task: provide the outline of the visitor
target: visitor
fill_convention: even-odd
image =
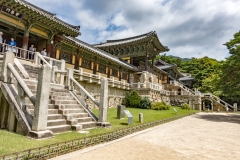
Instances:
[[[228,109],[229,109],[227,105],[226,107],[226,114],[228,114]]]
[[[8,42],[8,46],[9,45],[7,49],[9,52],[13,52],[15,55],[16,57],[17,50],[16,45],[17,47],[17,44],[14,40],[14,38],[10,38],[12,39]]]
[[[4,51],[3,50],[2,47],[3,47],[2,42],[3,44],[3,37],[2,39],[3,32],[0,31],[0,52]]]
[[[41,50],[41,55],[43,56],[47,56],[46,48],[43,48],[42,52]],[[41,63],[43,66],[43,61],[41,59]]]
[[[30,50],[29,54],[29,58],[30,60],[34,60],[34,52],[36,51],[36,47],[35,49],[33,43],[29,48],[29,52]]]
[[[217,111],[220,112],[220,108],[218,107]]]

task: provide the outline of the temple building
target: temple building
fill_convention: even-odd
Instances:
[[[14,132],[39,138],[39,131],[50,131],[43,134],[51,136],[54,133],[58,133],[68,131],[71,129],[79,130],[93,127],[97,125],[106,126],[106,117],[98,117],[91,112],[91,109],[103,107],[107,108],[116,107],[121,104],[126,92],[132,90],[136,90],[142,97],[147,96],[152,102],[165,102],[169,104],[177,104],[186,103],[190,104],[192,109],[202,109],[201,93],[196,90],[189,89],[193,79],[191,76],[181,73],[174,64],[169,64],[161,60],[155,61],[156,56],[161,53],[169,51],[169,48],[161,43],[155,31],[140,35],[123,39],[111,40],[98,44],[89,44],[78,39],[76,37],[81,35],[80,26],[75,26],[67,23],[59,19],[56,14],[51,13],[32,4],[24,0],[0,0],[1,9],[0,16],[0,29],[3,33],[3,40],[0,59],[1,73],[0,112],[0,128],[4,128]],[[8,44],[12,37],[16,42],[17,46],[12,46]],[[47,56],[44,56],[39,53],[46,47]],[[10,51],[16,55],[14,56],[3,54]],[[36,51],[28,49],[32,45],[36,46]],[[48,68],[48,74],[44,75],[44,68]],[[46,86],[38,84],[45,83],[45,81],[49,81]],[[210,102],[215,105],[216,98]],[[28,57],[34,54],[34,60]],[[46,100],[38,100],[45,96]],[[43,109],[45,114],[39,115]],[[211,96],[204,98],[210,100]],[[44,80],[48,75],[50,78]]]

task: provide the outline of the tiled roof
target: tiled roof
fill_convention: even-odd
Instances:
[[[151,32],[144,34],[132,37],[122,39],[112,40],[107,40],[106,42],[98,44],[93,45],[96,47],[102,48],[100,47],[114,46],[118,45],[125,44],[141,40],[154,36],[158,37],[157,36],[157,35],[155,31],[151,31]],[[160,42],[158,38],[157,39],[158,41],[163,48],[167,51],[170,49],[166,46],[163,46]]]
[[[73,31],[78,33],[79,34],[80,34],[80,30],[79,32],[80,26],[74,26],[65,22],[61,20],[56,17],[56,14],[51,13],[36,6],[24,0],[13,0],[17,3],[19,3],[19,4],[24,6],[36,12],[37,13],[46,17],[53,21],[54,21],[72,30]]]
[[[195,80],[195,78],[190,76],[187,76],[179,78],[180,81]]]
[[[95,47],[84,42],[80,40],[69,36],[65,36],[65,39],[69,40],[73,42],[78,46],[85,49],[97,54],[98,55],[102,57],[110,60],[117,63],[130,69],[136,71],[138,70],[137,67],[134,66],[124,61],[119,59],[119,58],[104,51]]]
[[[115,45],[124,44],[140,40],[151,36],[157,33],[153,32],[155,31],[151,31],[151,32],[144,34],[132,37],[122,39],[112,40],[108,40],[105,42],[100,44],[96,44],[95,47],[99,47],[110,46]]]

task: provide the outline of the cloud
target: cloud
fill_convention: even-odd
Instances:
[[[28,0],[29,2],[34,4],[51,12],[56,13],[58,17],[74,25],[81,25],[81,29],[82,35],[80,39],[89,43],[98,43],[106,41],[108,39],[116,39],[139,35],[152,31],[156,31],[162,44],[170,47],[168,54],[187,58],[208,56],[216,59],[221,60],[228,56],[228,51],[223,44],[233,38],[233,34],[239,30],[240,22],[240,14],[238,6],[240,6],[240,1],[232,0],[209,0],[204,2],[197,0],[153,0],[149,1],[143,0],[123,0],[119,1],[105,0],[99,0],[95,1],[91,0],[73,0],[69,1],[61,0],[40,0]]]

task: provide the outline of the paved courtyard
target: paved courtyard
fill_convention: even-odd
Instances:
[[[143,131],[122,138],[108,143],[101,144],[54,158],[52,160],[77,160],[79,159],[90,160],[94,159],[99,160],[164,160],[235,160],[240,160],[240,114],[211,113],[201,113],[187,117]]]

